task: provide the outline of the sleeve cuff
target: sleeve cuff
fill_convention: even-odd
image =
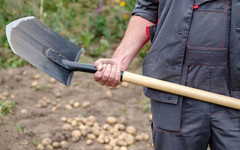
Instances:
[[[149,21],[155,24],[157,23],[158,18],[157,13],[149,11],[138,9],[134,9],[132,13],[132,15],[140,16]]]

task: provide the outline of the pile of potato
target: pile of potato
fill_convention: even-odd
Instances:
[[[76,143],[83,140],[85,141],[86,145],[90,145],[96,142],[105,145],[100,149],[111,150],[128,150],[128,147],[132,145],[136,142],[149,141],[149,135],[146,133],[137,133],[136,128],[132,126],[127,126],[125,117],[116,118],[111,116],[106,118],[106,123],[101,126],[98,123],[95,116],[89,116],[87,117],[77,117],[73,119],[72,118],[62,117],[60,118],[63,123],[62,128],[62,132],[66,133],[66,132],[70,134],[69,141],[57,141],[52,142],[49,138],[42,140],[42,143],[37,146],[38,150],[59,148],[64,149],[69,148],[69,143],[70,141]],[[151,146],[149,143],[147,146]]]
[[[46,97],[44,97],[38,100],[36,105],[35,106],[35,107],[40,108],[45,108],[49,106],[51,107],[51,109],[53,112],[57,110],[58,109],[64,107],[60,104],[61,100],[61,99],[58,98],[54,101]],[[91,105],[90,101],[84,101],[81,105],[80,103],[73,100],[70,100],[69,103],[64,106],[65,109],[68,110],[72,110],[74,108],[83,107],[81,108],[86,108],[90,106]]]

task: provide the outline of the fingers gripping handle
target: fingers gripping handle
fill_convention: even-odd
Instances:
[[[90,73],[94,73],[98,71],[96,67],[92,64],[81,63],[69,61],[67,60],[63,60],[64,67],[68,69],[68,70],[77,71],[85,72]],[[125,72],[121,71],[121,80],[122,82],[123,73]]]

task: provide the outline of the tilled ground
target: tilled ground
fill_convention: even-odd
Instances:
[[[106,149],[123,150],[152,150],[151,133],[149,115],[150,117],[150,107],[149,100],[142,94],[142,87],[126,83],[117,88],[113,89],[102,87],[95,82],[91,74],[75,72],[71,86],[67,87],[55,81],[37,69],[27,65],[27,67],[12,69],[0,69],[0,98],[10,103],[17,102],[16,108],[13,109],[13,113],[7,116],[0,117],[0,150],[23,150],[46,149],[60,149],[83,150],[102,150]]]

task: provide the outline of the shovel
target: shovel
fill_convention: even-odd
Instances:
[[[36,18],[31,16],[19,19],[7,25],[6,30],[7,38],[11,48],[12,48],[13,52],[50,76],[69,87],[73,76],[74,71],[79,71],[91,73],[95,73],[97,70],[94,65],[90,64],[80,63],[78,61],[83,50],[64,38],[42,23]],[[121,80],[124,81],[143,86],[162,91],[179,95],[203,101],[220,105],[240,110],[240,100],[238,99],[197,89],[185,86],[152,78],[128,72],[122,70],[121,75]]]

